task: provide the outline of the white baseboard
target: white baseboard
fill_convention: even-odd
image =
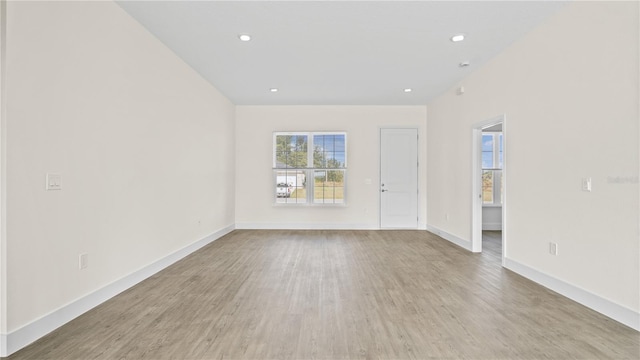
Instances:
[[[380,230],[379,224],[375,223],[346,223],[342,224],[330,223],[236,223],[236,229],[267,230]],[[417,229],[420,230],[427,230],[427,223],[419,223]]]
[[[137,271],[106,286],[76,300],[8,334],[0,334],[0,357],[6,357],[30,344],[54,330],[113,297],[137,284],[203,247],[234,230],[236,226],[232,224],[209,235],[191,244],[148,265]]]
[[[502,230],[502,224],[500,223],[483,223],[482,226],[482,230],[494,231],[498,231]]]
[[[267,230],[379,230],[380,228],[378,224],[359,223],[343,223],[345,224],[337,223],[236,223],[236,229]]]
[[[433,226],[427,224],[427,230],[432,233],[441,237],[446,240],[451,242],[467,250],[472,251],[472,246],[471,241],[463,239],[455,235],[448,233],[445,231]]]
[[[620,305],[566,282],[527,266],[511,259],[505,257],[504,267],[518,274],[535,282],[608,317],[640,332],[640,313]]]

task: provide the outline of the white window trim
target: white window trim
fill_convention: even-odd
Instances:
[[[273,133],[272,142],[272,171],[285,170],[304,171],[306,179],[311,179],[311,181],[307,181],[306,190],[306,202],[300,203],[277,202],[277,195],[274,191],[274,201],[273,206],[277,207],[284,206],[332,207],[345,207],[347,203],[348,151],[348,136],[346,131],[278,131]],[[313,167],[314,155],[313,151],[315,147],[313,141],[314,135],[343,135],[345,140],[345,152],[344,167],[340,168],[317,168]],[[277,136],[284,136],[300,135],[307,136],[307,167],[303,168],[277,168],[276,141]],[[344,184],[343,189],[343,203],[318,203],[314,202],[314,191],[315,185],[314,176],[314,172],[319,170],[341,170],[344,172],[343,179]],[[277,180],[275,176],[272,177],[272,189],[277,188]]]

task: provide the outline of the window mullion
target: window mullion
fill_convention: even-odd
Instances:
[[[313,133],[308,133],[307,138],[308,139],[307,144],[307,164],[306,177],[307,185],[306,183],[307,191],[307,204],[313,204],[314,192],[315,192],[314,188],[315,182],[313,177],[314,173],[313,169],[315,165],[314,164],[314,154]]]

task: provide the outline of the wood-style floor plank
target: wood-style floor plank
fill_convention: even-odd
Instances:
[[[237,230],[85,314],[10,357],[11,360],[42,359],[546,359],[640,359],[640,333],[622,325],[500,267],[500,232],[485,232],[483,254],[472,254],[426,231],[341,231]]]

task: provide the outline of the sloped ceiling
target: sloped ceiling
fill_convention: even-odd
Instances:
[[[119,1],[119,5],[237,105],[422,105],[445,91],[545,20],[566,3],[562,2],[522,1],[408,1]],[[454,43],[449,38],[460,33],[467,35],[464,41]],[[253,39],[248,42],[239,41],[239,34],[249,34]],[[468,67],[459,67],[460,62],[470,62]]]

